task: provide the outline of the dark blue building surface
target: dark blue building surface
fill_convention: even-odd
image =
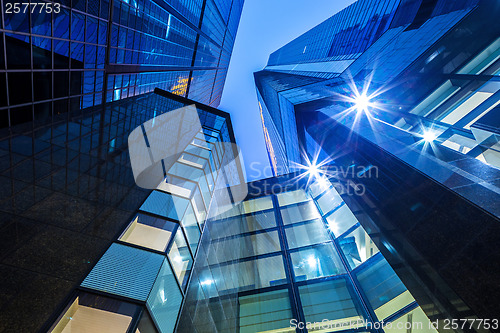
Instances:
[[[185,0],[159,1],[83,0],[75,1],[46,2],[55,7],[51,10],[39,7],[32,11],[21,8],[19,13],[11,6],[16,2],[4,1],[2,10],[0,49],[3,55],[0,59],[0,114],[1,128],[31,121],[35,124],[49,121],[65,113],[153,91],[157,87],[214,106],[219,104],[243,4],[243,0]]]
[[[273,53],[265,69],[254,74],[262,116],[268,154],[276,175],[285,174],[299,164],[306,165],[309,160],[325,164],[323,173],[339,178],[338,170],[359,166],[364,170],[350,179],[367,191],[361,195],[354,195],[345,202],[351,209],[364,211],[360,223],[366,228],[375,225],[383,239],[380,250],[430,318],[497,318],[499,271],[497,250],[485,250],[500,241],[496,235],[500,214],[500,150],[498,128],[500,96],[500,28],[496,22],[500,12],[500,2],[487,0],[475,1],[418,0],[414,1],[358,1]],[[362,177],[366,171],[375,168],[380,172],[375,179]]]

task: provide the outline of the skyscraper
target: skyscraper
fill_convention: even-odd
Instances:
[[[119,306],[127,295],[109,299],[106,295],[83,291],[82,282],[105,253],[115,248],[109,246],[120,237],[120,249],[127,243],[123,259],[129,254],[148,259],[148,248],[140,240],[159,234],[172,236],[154,244],[149,255],[154,265],[175,252],[186,259],[175,267],[176,275],[169,281],[180,286],[176,295],[182,299],[203,221],[217,182],[227,177],[225,185],[240,177],[242,173],[220,163],[231,154],[220,142],[235,143],[229,115],[208,106],[219,103],[243,3],[239,0],[141,1],[90,1],[35,2],[34,4],[3,1],[0,45],[1,183],[1,223],[0,332],[45,332],[57,324],[58,317],[68,304],[78,299],[88,305],[100,304],[100,310],[119,308],[117,317],[109,317],[109,329],[125,332],[138,324],[137,317],[144,304],[132,297]],[[185,140],[196,141],[175,167],[178,176],[170,175],[171,187],[163,183],[162,189],[142,188],[135,183],[127,141],[131,132],[147,123],[158,126],[158,116],[189,105],[199,113],[200,134]],[[167,208],[174,201],[188,204],[184,207],[197,215],[180,226],[181,216],[155,215],[153,209]],[[190,179],[189,195],[181,191],[182,199],[165,193],[180,184],[182,175]],[[82,325],[71,314],[65,319],[74,324],[73,329],[93,329],[85,326],[93,322],[91,310],[90,319]],[[176,320],[175,315],[172,321],[156,325],[164,331],[173,330]],[[128,327],[112,320],[131,314]],[[184,175],[191,166],[194,175]],[[178,149],[163,142],[161,146]]]
[[[214,106],[219,104],[243,4],[243,0],[137,1],[82,0],[41,3],[29,6],[18,2],[7,1],[3,4],[0,49],[2,55],[0,62],[0,106],[1,128],[32,121],[36,124],[62,117],[69,112],[74,113],[89,107],[149,92],[159,88]]]
[[[499,268],[489,265],[500,257],[499,251],[485,249],[498,241],[500,179],[498,139],[499,101],[499,29],[496,20],[500,11],[500,4],[495,1],[366,1],[360,0],[294,40],[272,54],[265,69],[255,74],[258,99],[270,162],[277,175],[309,166],[345,185],[344,189],[358,189],[347,203],[350,208],[361,206],[367,220],[360,219],[361,226],[368,228],[371,222],[377,226],[381,252],[430,318],[497,318],[499,290],[490,283],[500,281]],[[378,177],[365,177],[370,170],[378,170]],[[470,289],[483,291],[473,294]]]

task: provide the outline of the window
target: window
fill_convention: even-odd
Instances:
[[[251,290],[273,286],[282,285],[287,283],[282,255],[277,255],[269,257],[244,261],[235,264],[223,265],[220,266],[223,276],[231,276],[233,272],[238,272],[237,277],[237,284],[234,288],[239,288],[240,291]]]
[[[147,301],[148,308],[150,309],[152,315],[155,319],[158,326],[161,332],[173,332],[183,298],[182,294],[177,284],[173,273],[167,261],[165,260],[159,272]]]
[[[433,328],[432,324],[420,306],[413,310],[403,315],[391,322],[391,325],[386,325],[383,330],[387,333],[392,333],[401,332],[400,327],[411,327],[411,333],[437,333],[438,331],[434,328]],[[469,321],[468,327],[472,321]],[[459,321],[461,326],[463,322],[461,322]]]
[[[320,197],[317,200],[319,206],[321,210],[323,215],[327,214],[329,212],[333,209],[339,206],[343,201],[341,197],[338,193],[334,188],[332,188],[329,190]]]
[[[188,204],[186,211],[181,223],[184,228],[188,242],[190,246],[193,253],[195,253],[197,249],[201,234],[195,214],[191,204]]]
[[[158,191],[153,191],[146,200],[140,208],[140,210],[168,218],[178,220],[183,216],[189,202],[187,199],[179,197],[166,193]]]
[[[291,258],[296,281],[300,281],[341,274],[345,273],[345,269],[343,267],[340,259],[332,243],[327,243],[300,250],[296,252],[292,252],[290,255]]]
[[[352,270],[358,266],[374,255],[380,251],[378,249],[369,236],[361,226],[358,226],[355,230],[339,239],[339,243],[342,250]]]
[[[243,207],[244,213],[253,213],[253,212],[265,210],[273,208],[273,205],[271,197],[267,196],[268,197],[265,197],[249,200],[243,202]]]
[[[315,328],[314,332],[329,332],[345,330],[347,325],[351,328],[357,327],[355,323],[359,322],[359,327],[364,326],[362,313],[354,295],[353,295],[344,278],[298,287],[306,322],[321,323],[317,331]]]
[[[252,295],[239,297],[239,333],[246,333],[263,332],[274,331],[283,333],[290,332],[295,332],[295,328],[290,328],[290,319],[292,319],[292,314],[288,290],[280,290]]]
[[[303,202],[309,200],[309,199],[304,190],[300,189],[295,191],[281,193],[277,195],[278,201],[280,206],[284,206],[292,204],[297,203]]]
[[[62,316],[58,319],[57,324],[49,331],[56,333],[74,333],[97,332],[122,333],[127,331],[132,321],[132,318],[139,307],[136,305],[101,296],[83,292],[80,292],[73,302],[67,307]]]
[[[165,251],[171,237],[177,225],[176,223],[159,218],[140,213],[134,217],[134,218],[122,235],[120,236],[119,240],[133,244],[160,251]]]
[[[281,209],[282,218],[285,225],[314,219],[319,218],[320,216],[317,209],[315,205],[311,200],[307,202],[298,204],[291,205]]]
[[[291,249],[311,245],[317,244],[329,241],[330,239],[324,224],[321,219],[315,219],[304,224],[298,225],[294,225],[285,229],[288,246]]]
[[[158,333],[154,324],[150,316],[146,310],[144,310],[135,332],[136,333]]]
[[[159,185],[157,189],[163,191],[180,196],[186,198],[190,197],[196,185],[195,183],[170,175]]]
[[[381,260],[357,273],[357,278],[367,298],[379,320],[384,319],[415,301],[414,299],[389,265],[385,259],[381,258]]]
[[[180,285],[185,289],[189,275],[192,265],[193,260],[189,251],[189,249],[181,229],[178,229],[177,231],[171,247],[168,253],[169,258],[176,276],[177,276]]]
[[[328,225],[329,230],[337,237],[341,235],[358,222],[356,218],[350,210],[347,205],[344,204],[338,209],[328,216],[326,218]]]

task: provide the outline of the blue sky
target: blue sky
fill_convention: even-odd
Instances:
[[[230,113],[233,124],[237,142],[242,149],[248,181],[272,176],[270,172],[269,163],[266,153],[253,78],[253,72],[261,70],[265,67],[269,55],[274,51],[344,8],[355,1],[352,0],[246,0],[244,5],[222,98],[219,109]]]

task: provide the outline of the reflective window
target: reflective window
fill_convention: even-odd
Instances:
[[[237,277],[237,285],[235,287],[242,291],[246,290],[250,290],[267,287],[286,284],[287,282],[282,256],[279,255],[269,257],[244,261],[235,264],[223,265],[220,266],[223,276],[231,276],[232,272],[238,272]]]
[[[188,242],[190,246],[193,253],[195,253],[201,236],[201,234],[195,214],[191,204],[188,204],[186,211],[181,223],[184,228]]]
[[[177,226],[176,223],[159,218],[150,216],[145,214],[138,213],[118,240],[142,246],[159,251],[165,251],[173,232]]]
[[[161,332],[173,332],[181,305],[183,297],[170,267],[167,261],[165,259],[152,288],[147,301],[152,316],[155,320]]]
[[[375,254],[380,252],[369,236],[361,226],[358,226],[355,230],[339,239],[339,244],[352,270],[364,262]]]
[[[411,295],[385,259],[381,258],[381,260],[357,273],[357,278],[367,298],[379,320],[384,319],[408,305],[414,301]]]
[[[273,206],[273,205],[271,197],[267,196],[268,197],[263,197],[255,199],[249,200],[243,202],[243,207],[244,213],[252,213],[258,211],[266,210],[274,207]]]
[[[295,332],[295,329],[290,328],[290,319],[293,318],[291,310],[290,300],[287,289],[239,297],[239,333],[249,333],[275,331],[284,333],[287,332]]]
[[[175,196],[168,193],[157,191],[153,191],[146,200],[140,208],[140,210],[164,217],[173,219],[178,220],[182,217],[186,209],[189,202],[187,199]]]
[[[255,231],[269,228],[276,227],[276,221],[275,214],[273,210],[268,210],[270,211],[257,212],[251,215],[248,215],[244,217],[242,232]]]
[[[313,197],[317,197],[318,196],[326,190],[328,189],[331,184],[329,180],[325,177],[321,177],[319,181],[316,181],[310,184],[309,189],[310,192]]]
[[[200,191],[198,187],[196,187],[194,191],[194,194],[192,200],[191,200],[196,217],[200,223],[202,227],[204,223],[206,215],[206,211],[202,196]]]
[[[325,193],[320,197],[317,200],[319,206],[323,214],[324,215],[331,211],[333,209],[340,205],[343,201],[341,197],[338,193],[334,188],[331,188]]]
[[[288,246],[291,249],[311,245],[317,244],[329,241],[330,239],[324,224],[321,219],[315,219],[304,224],[296,225],[289,227],[285,229]]]
[[[136,333],[158,333],[154,324],[147,310],[144,310],[135,332]]]
[[[345,205],[345,204],[335,211],[326,218],[328,225],[329,230],[337,237],[344,233],[358,222],[356,218],[348,207],[349,206]]]
[[[438,332],[433,326],[431,322],[424,312],[421,308],[422,307],[418,307],[413,310],[403,315],[391,322],[391,325],[386,325],[383,330],[387,333],[398,333],[402,330],[398,327],[411,327],[411,332],[418,333],[436,333]],[[469,323],[466,327],[470,326],[473,321],[469,321]]]
[[[304,203],[292,205],[281,209],[281,213],[284,225],[315,219],[320,217],[320,216],[314,202],[310,201]]]
[[[305,191],[301,189],[298,190],[289,192],[287,192],[281,193],[277,195],[278,201],[280,206],[284,206],[292,204],[297,203],[303,202],[309,200],[308,196],[307,196]]]
[[[76,298],[66,309],[56,324],[50,331],[56,333],[100,332],[119,333],[126,332],[130,325],[134,314],[138,310],[138,306],[132,304],[101,296],[80,292]]]
[[[295,275],[295,280],[298,281],[307,280],[316,278],[336,275],[345,273],[345,269],[343,267],[340,259],[332,243],[327,243],[294,252],[290,254]]]
[[[346,280],[342,278],[333,280],[299,287],[299,292],[306,321],[313,323],[317,322],[322,323],[323,327],[319,327],[313,332],[330,332],[344,330],[346,329],[346,325],[354,329],[357,325],[353,323],[359,322],[358,328],[363,326],[363,316],[355,297],[348,286]]]
[[[187,283],[191,269],[193,261],[187,244],[182,231],[178,229],[175,236],[171,247],[168,253],[168,257],[179,282],[184,289]]]
[[[172,175],[168,175],[167,179],[166,179],[159,185],[157,189],[163,191],[183,197],[190,198],[191,195],[196,185],[195,183],[181,179]]]

